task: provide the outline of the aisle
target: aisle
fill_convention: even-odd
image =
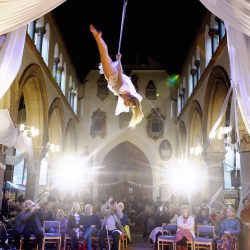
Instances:
[[[134,233],[132,236],[133,236],[132,241],[133,242],[129,244],[127,250],[154,250],[153,246],[154,245],[148,242],[150,241],[146,242],[142,237],[142,234],[141,233],[139,234]]]

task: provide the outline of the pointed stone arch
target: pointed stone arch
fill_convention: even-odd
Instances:
[[[205,143],[213,126],[218,116],[228,91],[230,87],[230,81],[228,76],[225,70],[221,66],[217,66],[212,69],[209,77],[205,95],[204,106],[204,114],[208,114],[204,118],[203,125],[204,123],[204,128],[203,133],[204,137],[203,139]],[[223,140],[219,141],[214,139],[211,143],[209,151],[214,150],[219,150],[218,153],[223,147]],[[227,111],[227,117],[223,117],[222,126],[226,125],[225,124],[225,118],[228,120],[230,115]],[[229,103],[228,110],[229,112],[230,105]]]
[[[65,134],[64,146],[63,150],[66,154],[70,154],[73,155],[76,151],[76,144],[77,146],[76,139],[76,128],[75,123],[73,119],[70,119],[67,124]]]
[[[134,191],[133,195],[139,196],[143,196],[147,195],[151,199],[153,194],[152,191],[153,175],[148,158],[136,145],[128,141],[124,141],[119,144],[113,147],[106,155],[102,163],[103,168],[100,172],[99,179],[98,183],[104,183],[108,184],[117,182],[116,188],[107,186],[107,190],[105,192],[110,195],[114,195],[116,199],[122,199],[125,197],[129,197],[129,188],[132,188]],[[99,194],[104,191],[104,187],[99,188]]]
[[[20,79],[19,86],[20,90],[19,92],[20,94],[18,99],[18,103],[20,103],[21,98],[23,95],[26,106],[26,110],[27,126],[33,126],[39,129],[39,135],[33,139],[33,146],[42,146],[46,140],[47,134],[46,134],[48,118],[47,116],[48,112],[47,93],[44,78],[40,66],[36,64],[30,64],[24,71]]]
[[[190,110],[188,124],[189,129],[188,142],[189,149],[192,147],[200,146],[203,147],[203,136],[202,138],[203,133],[202,118],[203,116],[201,107],[198,101],[196,100],[194,100],[191,105]]]

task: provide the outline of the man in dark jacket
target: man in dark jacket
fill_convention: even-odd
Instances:
[[[34,245],[36,246],[37,244],[39,249],[42,249],[43,234],[42,227],[42,221],[41,214],[39,210],[39,206],[31,201],[32,200],[27,200],[24,202],[24,206],[25,210],[20,214],[19,218],[21,225],[20,233],[23,235],[24,239],[24,250],[28,250],[32,249],[32,245],[30,243],[30,238],[31,234],[35,236],[36,240],[35,238]]]

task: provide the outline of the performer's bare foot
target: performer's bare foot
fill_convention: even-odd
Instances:
[[[90,30],[94,37],[95,38],[101,37],[102,33],[101,31],[96,30],[93,24],[90,25]]]

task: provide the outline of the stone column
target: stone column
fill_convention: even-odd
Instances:
[[[213,202],[212,207],[219,209],[221,209],[221,203],[222,203],[224,199],[223,195],[224,183],[224,171],[223,162],[225,158],[225,153],[223,152],[204,152],[203,157],[204,155],[204,159],[207,164],[207,169],[208,189],[208,193],[209,195],[208,200],[215,199],[215,202]],[[216,199],[215,195],[217,194],[219,195]],[[221,190],[222,192],[218,191]]]
[[[54,60],[53,65],[53,69],[54,79],[57,80],[57,71],[58,65],[60,61],[59,57],[55,57]]]
[[[196,76],[197,74],[197,70],[195,69],[191,69],[190,74],[191,72],[192,77],[192,81],[193,91],[195,87],[197,82],[196,80],[197,80]]]
[[[240,152],[240,164],[241,188],[242,186],[241,195],[241,199],[243,199],[247,194],[250,190],[250,136],[247,132],[242,135],[241,137]],[[250,197],[250,193],[248,194]]]
[[[62,71],[63,72],[64,71],[64,67],[60,65],[60,66],[57,67],[56,80],[60,88],[61,88]]]
[[[42,47],[43,37],[46,32],[46,31],[45,27],[36,27],[35,31],[37,34],[36,46],[40,54],[41,52],[42,54]]]
[[[34,43],[35,35],[35,30],[36,24],[36,20],[34,20],[34,21],[30,23],[29,31],[29,35],[31,38]]]
[[[218,35],[218,29],[216,29],[210,28],[208,33],[211,39],[211,44],[212,48],[211,46],[212,51],[212,55],[214,54],[216,46],[215,41],[216,41],[215,36]]]
[[[27,179],[26,186],[25,199],[30,199],[34,201],[36,200],[36,194],[38,185],[39,171],[39,167],[41,160],[41,156],[43,147],[33,147],[33,165],[28,168],[27,171]]]
[[[197,83],[199,81],[200,77],[200,60],[195,60],[196,71]]]

